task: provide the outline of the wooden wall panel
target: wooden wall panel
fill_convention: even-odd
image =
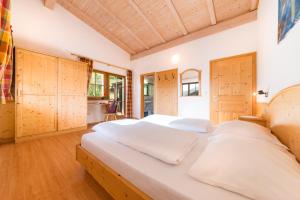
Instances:
[[[171,69],[173,70],[169,70],[155,73],[155,112],[156,114],[175,115],[176,117],[178,110],[178,70],[176,69]]]
[[[87,122],[86,120],[87,118],[87,64],[63,59],[59,59],[59,86],[58,91],[59,95],[58,102],[58,129],[59,131],[71,129],[86,126]]]
[[[13,103],[7,103],[9,104],[0,105],[0,143],[13,140],[15,133],[15,104]]]

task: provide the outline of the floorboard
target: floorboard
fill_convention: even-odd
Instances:
[[[112,200],[105,190],[99,186],[91,176],[83,170],[79,163],[75,159],[75,146],[80,143],[80,139],[84,132],[77,132],[68,134],[35,140],[17,144],[10,144],[0,145],[0,200],[62,200]]]

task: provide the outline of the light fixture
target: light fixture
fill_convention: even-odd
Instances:
[[[258,93],[260,95],[265,95],[265,97],[268,97],[268,92],[267,91],[259,90]]]
[[[180,60],[180,55],[178,54],[174,54],[171,59],[172,64],[178,64]]]

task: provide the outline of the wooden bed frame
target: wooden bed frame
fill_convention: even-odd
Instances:
[[[273,134],[277,136],[282,143],[286,145],[300,162],[300,84],[295,86],[291,87],[284,90],[274,97],[269,104],[265,106],[265,115],[268,121],[269,126]],[[76,158],[82,165],[107,192],[116,200],[151,200],[151,198],[108,166],[78,145],[76,148]]]
[[[149,196],[140,190],[135,186],[131,183],[125,179],[119,174],[105,164],[90,153],[84,149],[80,145],[76,145],[76,160],[79,161],[89,174],[91,174],[96,181],[116,200],[153,200]]]

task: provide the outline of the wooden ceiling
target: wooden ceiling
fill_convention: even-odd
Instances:
[[[131,54],[131,59],[136,59],[183,43],[237,26],[251,21],[256,20],[257,14],[258,0],[44,0],[47,7],[53,8],[55,3],[59,4],[103,35],[126,51]]]

